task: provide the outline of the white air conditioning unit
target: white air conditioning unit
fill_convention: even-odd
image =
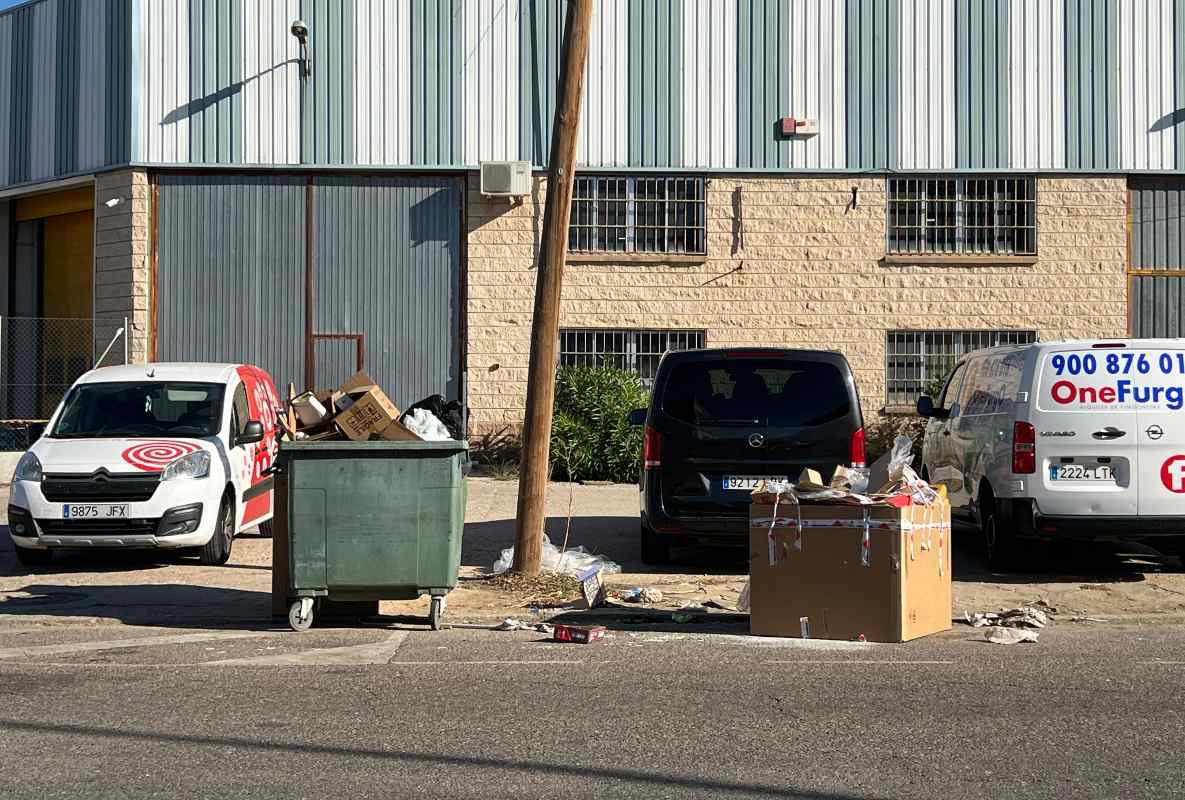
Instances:
[[[530,194],[531,174],[531,166],[529,161],[488,161],[480,163],[480,191],[482,195],[504,197],[521,197]]]

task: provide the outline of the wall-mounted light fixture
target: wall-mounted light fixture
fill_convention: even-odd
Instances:
[[[300,73],[302,78],[308,78],[311,74],[311,66],[312,58],[311,49],[308,42],[309,34],[309,29],[307,24],[302,20],[298,19],[291,24],[290,30],[292,35],[298,40],[300,48]]]

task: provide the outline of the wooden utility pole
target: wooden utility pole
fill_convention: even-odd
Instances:
[[[563,272],[567,249],[582,92],[591,21],[592,0],[568,0],[560,75],[549,162],[549,171],[540,256],[538,262],[520,473],[515,550],[513,570],[526,575],[537,575],[540,569],[545,515],[544,503],[549,470],[550,435],[554,408],[559,319]]]

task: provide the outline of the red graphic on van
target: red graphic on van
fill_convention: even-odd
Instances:
[[[151,441],[135,445],[123,451],[122,458],[129,464],[143,471],[150,472],[158,472],[174,460],[202,449],[197,444],[183,441],[171,440],[169,441]]]
[[[1171,457],[1164,462],[1161,468],[1160,474],[1163,485],[1170,491],[1176,493],[1185,493],[1185,454],[1178,454]]]

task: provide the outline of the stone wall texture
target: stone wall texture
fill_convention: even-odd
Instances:
[[[125,317],[129,320],[131,330],[127,331],[129,360],[133,363],[146,363],[149,357],[151,332],[150,315],[151,271],[149,250],[150,210],[149,187],[146,173],[142,170],[131,169],[100,174],[95,181],[95,231],[94,306],[96,320],[111,320],[105,327],[110,328]],[[119,204],[107,205],[114,199],[120,200]]]
[[[1038,258],[1031,265],[886,264],[886,180],[878,177],[746,177],[709,179],[707,195],[707,257],[703,265],[569,263],[564,279],[561,327],[676,329],[706,330],[706,346],[767,345],[841,350],[853,365],[867,421],[874,422],[884,412],[886,331],[898,329],[929,330],[1033,329],[1044,340],[1125,335],[1127,328],[1126,283],[1126,182],[1122,177],[1037,178]],[[481,197],[471,176],[468,200],[468,387],[472,432],[477,435],[522,425],[535,277],[534,263],[541,235],[545,180],[537,177],[534,193],[519,206]],[[852,187],[858,187],[858,203],[852,208]]]

